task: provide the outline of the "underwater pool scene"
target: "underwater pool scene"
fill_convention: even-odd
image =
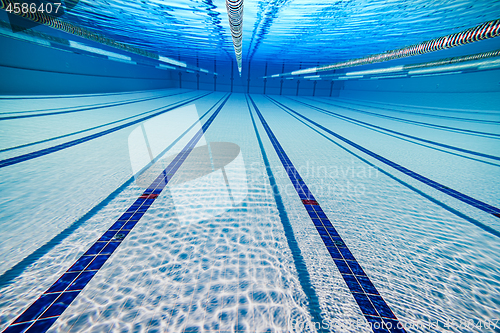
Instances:
[[[295,0],[0,0],[0,332],[201,332],[268,333],[311,332],[500,332],[500,1],[482,0],[427,1]]]

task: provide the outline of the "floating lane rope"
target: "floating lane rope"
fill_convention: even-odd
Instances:
[[[229,21],[235,54],[237,62],[238,70],[241,78],[242,64],[242,36],[243,14],[243,0],[226,0],[226,5]]]
[[[481,24],[461,32],[444,36],[403,48],[387,51],[383,53],[377,54],[328,65],[294,71],[289,73],[275,74],[267,77],[272,78],[294,75],[310,74],[324,71],[328,71],[342,68],[351,67],[387,61],[431,52],[450,48],[500,36],[500,20],[493,20]]]
[[[292,163],[289,158],[260,112],[253,99],[249,96],[251,102],[277,154],[305,208],[307,211],[320,236],[364,316],[372,328],[374,332],[381,333],[401,333],[406,332],[404,328],[387,304],[362,268],[332,224]]]
[[[29,10],[25,13],[21,12],[13,15],[18,16],[38,24],[42,24],[49,27],[80,37],[124,51],[159,61],[161,63],[167,63],[174,64],[179,69],[186,69],[206,73],[213,73],[204,69],[187,64],[158,54],[127,43],[120,42],[105,36],[104,34],[78,26],[60,17],[53,16],[46,13],[37,11],[33,14]],[[71,46],[71,41],[36,31],[31,31],[29,28],[18,33],[62,44],[66,46]],[[15,0],[0,0],[0,9],[6,10],[9,5],[14,6],[19,1]],[[0,20],[0,27],[20,28],[14,24],[8,24]],[[75,6],[75,0],[64,0],[65,6]],[[214,72],[213,74],[218,75]]]

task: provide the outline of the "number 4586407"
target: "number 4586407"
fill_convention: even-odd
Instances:
[[[34,3],[9,3],[6,9],[7,12],[17,14],[25,14],[32,13],[30,14],[41,13],[46,13],[50,14],[54,13],[57,14],[61,6],[61,3],[52,3],[48,2],[46,3],[42,3],[38,6]]]

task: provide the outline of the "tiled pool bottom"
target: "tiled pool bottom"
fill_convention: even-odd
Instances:
[[[154,331],[159,332],[276,332],[329,331],[361,332],[370,330],[362,310],[350,291],[285,171],[254,110],[253,115],[282,205],[278,204],[253,125],[245,95],[232,94],[204,135],[207,142],[232,142],[240,146],[245,168],[235,175],[247,179],[246,198],[238,205],[222,200],[214,207],[200,207],[195,204],[213,196],[214,188],[207,182],[184,188],[183,199],[174,201],[172,194],[162,192],[116,251],[50,329],[54,332]],[[279,142],[337,231],[394,313],[408,331],[477,332],[499,331],[493,325],[499,313],[499,237],[452,213],[456,210],[492,229],[500,230],[496,218],[418,182],[337,141],[337,145],[284,112],[265,97],[251,96]],[[42,157],[3,168],[2,197],[17,199],[3,204],[6,218],[2,218],[2,225],[8,232],[2,236],[2,255],[12,259],[1,267],[3,273],[56,235],[114,191],[131,176],[127,138],[134,125],[102,137]],[[498,206],[496,166],[410,144],[327,116],[284,97],[271,97],[326,127],[379,154],[416,172],[493,206]],[[32,264],[19,271],[1,290],[1,328],[6,327],[57,280],[132,204],[145,191],[132,182]],[[118,120],[154,108],[204,95],[201,91],[186,93],[129,107],[87,112],[81,119],[62,115],[25,119],[9,120],[11,133],[4,133],[2,148],[40,140]],[[484,138],[468,137],[396,123],[322,103],[325,99],[300,99],[307,103],[394,130],[494,155],[495,146]],[[200,117],[224,97],[225,93],[214,93],[193,101]],[[493,132],[494,126],[467,123],[468,129]],[[462,179],[472,178],[463,170],[474,170],[474,187]],[[102,98],[120,100],[125,96],[101,96],[92,99],[95,104]],[[23,126],[36,127],[39,132],[19,133]],[[52,143],[22,151],[26,154],[56,144]],[[448,210],[424,197],[423,193],[446,205]],[[486,119],[499,120],[496,113],[480,115]],[[383,113],[373,104],[363,109]],[[2,159],[19,155],[7,150]],[[427,122],[442,124],[439,119],[425,118]],[[487,192],[476,184],[491,184]],[[76,98],[71,101],[77,105],[85,100]],[[200,122],[205,123],[215,108]],[[205,213],[216,210],[214,217]],[[382,171],[398,178],[404,185]],[[26,215],[33,222],[26,225]],[[364,161],[342,148],[349,149]],[[408,119],[425,119],[405,115]],[[332,99],[332,103],[348,103]]]

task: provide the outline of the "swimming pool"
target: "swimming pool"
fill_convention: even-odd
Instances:
[[[351,1],[312,4],[298,1],[245,2],[243,21],[243,58],[240,77],[224,1],[189,1],[125,3],[120,1],[79,2],[58,19],[66,23],[55,30],[46,24],[14,32],[9,16],[2,10],[1,43],[11,52],[1,57],[2,76],[0,103],[0,230],[0,328],[8,332],[499,332],[500,303],[499,147],[500,101],[498,36],[447,49],[445,40],[481,37],[484,21],[496,31],[500,6],[486,2],[425,3],[421,2],[366,3]],[[427,40],[435,50],[406,57],[406,53]],[[384,54],[392,59],[382,62],[372,55]],[[478,26],[478,33],[461,32]]]

